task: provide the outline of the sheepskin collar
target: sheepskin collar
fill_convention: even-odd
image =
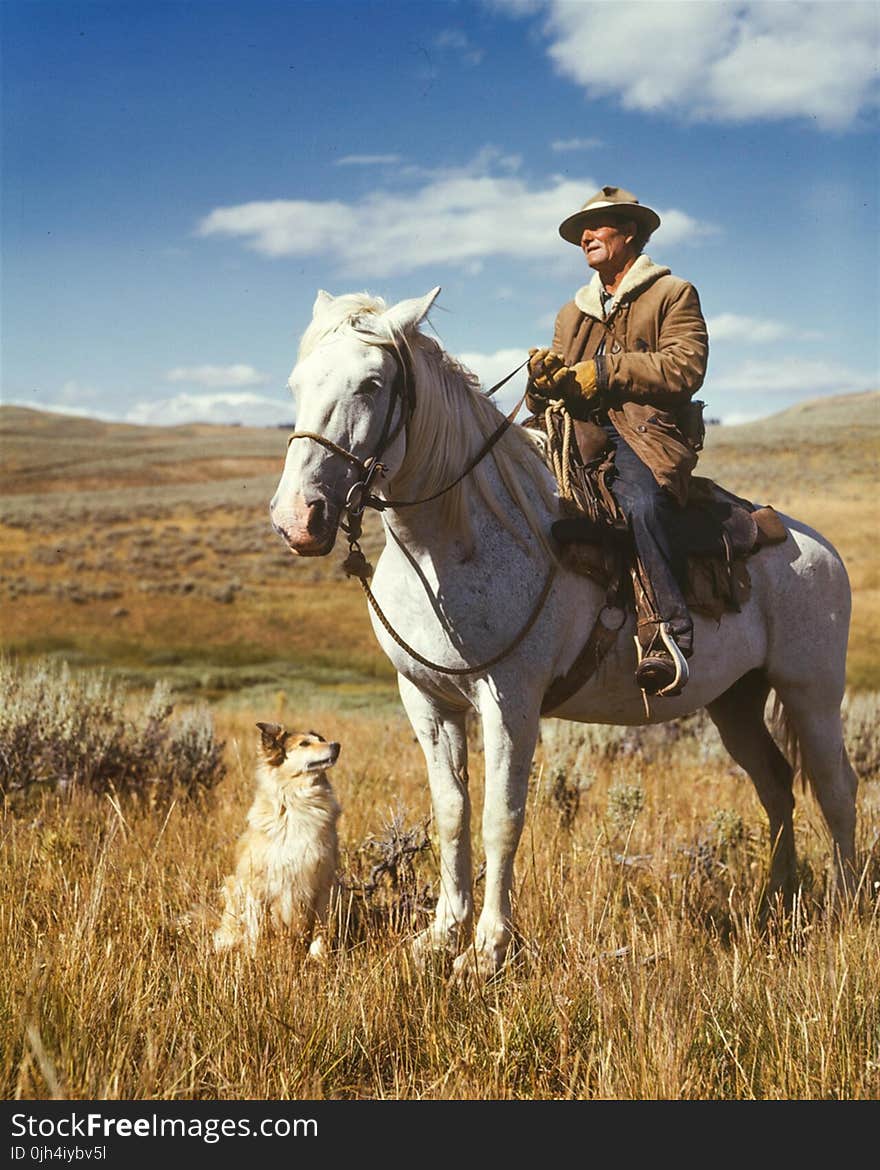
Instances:
[[[657,265],[647,255],[641,254],[626,273],[620,287],[608,307],[607,317],[611,317],[623,300],[631,300],[661,276],[668,275],[671,271],[668,267]],[[601,295],[603,286],[597,271],[589,284],[582,287],[576,292],[574,299],[577,306],[584,313],[598,320],[606,320],[606,314],[603,310]]]

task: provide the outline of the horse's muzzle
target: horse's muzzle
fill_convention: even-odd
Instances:
[[[275,499],[270,506],[270,516],[272,525],[294,554],[302,556],[323,556],[328,554],[335,545],[340,515],[339,507],[323,499],[307,502],[299,492],[287,506],[280,506]]]

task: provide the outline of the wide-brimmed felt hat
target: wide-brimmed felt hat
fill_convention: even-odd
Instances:
[[[635,195],[631,192],[615,186],[604,186],[585,203],[580,210],[565,219],[559,226],[559,233],[564,240],[580,247],[583,230],[593,222],[600,221],[611,212],[619,213],[621,219],[632,220],[645,230],[648,236],[658,228],[661,222],[658,214],[648,206],[641,204]]]

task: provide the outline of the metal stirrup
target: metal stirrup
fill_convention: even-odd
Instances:
[[[675,666],[676,672],[675,678],[665,687],[657,691],[658,696],[663,696],[684,686],[689,680],[689,669],[687,661],[682,652],[674,640],[668,623],[660,623],[659,632],[664,645],[669,653]]]

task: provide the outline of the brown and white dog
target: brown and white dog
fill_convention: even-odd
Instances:
[[[316,733],[290,731],[277,724],[260,722],[255,798],[247,816],[247,826],[238,843],[235,870],[223,881],[224,912],[213,937],[216,952],[244,945],[253,956],[267,915],[272,926],[287,929],[304,941],[312,958],[326,957],[325,927],[338,866],[338,821],[341,809],[325,772],[338,760],[340,744],[328,742]]]

